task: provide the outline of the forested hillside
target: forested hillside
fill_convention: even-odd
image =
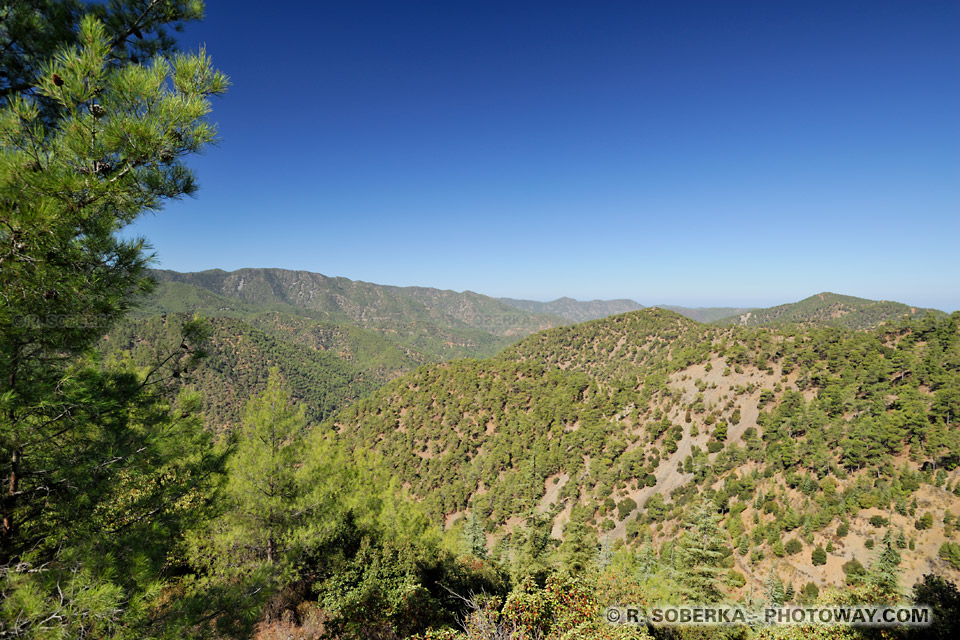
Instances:
[[[959,574],[939,553],[955,541],[951,513],[960,513],[960,478],[956,469],[960,456],[960,339],[957,316],[908,321],[865,333],[830,327],[785,330],[706,326],[653,307],[639,312],[534,334],[490,360],[429,366],[403,377],[335,416],[328,426],[347,447],[374,448],[435,517],[453,523],[466,512],[480,518],[496,556],[508,559],[524,538],[537,532],[555,543],[544,546],[540,563],[557,562],[585,540],[619,540],[632,547],[669,545],[692,504],[707,498],[723,512],[728,565],[757,588],[773,570],[785,579],[822,586],[843,583],[851,562],[869,565],[872,546],[888,535],[902,543],[905,576],[911,580],[933,570]]]
[[[207,336],[202,345],[204,356],[193,370],[184,373],[183,383],[201,394],[207,426],[216,430],[237,425],[242,418],[245,402],[265,388],[269,369],[276,366],[287,382],[294,398],[305,408],[307,417],[316,423],[380,385],[392,376],[416,365],[390,344],[365,345],[365,336],[356,337],[337,327],[326,327],[327,333],[320,335],[321,327],[314,327],[316,343],[308,344],[278,337],[276,324],[269,331],[258,328],[254,323],[226,317],[206,319]],[[101,346],[101,351],[112,356],[119,354],[129,355],[134,363],[145,367],[158,363],[181,343],[181,329],[191,316],[172,314],[136,320],[126,320],[109,333]],[[377,364],[370,363],[366,354],[373,347],[381,357]]]

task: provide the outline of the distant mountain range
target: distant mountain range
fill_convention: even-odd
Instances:
[[[334,322],[347,322],[363,327],[382,327],[400,324],[423,323],[458,329],[476,329],[501,337],[526,335],[532,332],[565,323],[560,317],[520,310],[493,298],[468,291],[460,292],[422,287],[402,287],[379,285],[309,272],[268,269],[242,269],[231,272],[216,270],[192,273],[180,273],[172,271],[156,271],[155,275],[160,282],[172,282],[196,286],[223,297],[260,307],[307,310],[313,317]]]
[[[573,322],[582,322],[642,309],[644,306],[632,300],[622,299],[603,301],[605,300],[579,301],[566,296],[550,302],[542,302],[505,298],[498,299],[506,305],[533,313],[553,315],[558,316]]]
[[[161,285],[158,296],[142,305],[143,313],[216,309],[218,315],[225,312],[245,313],[258,312],[266,309],[303,315],[328,322],[345,323],[367,328],[381,328],[400,324],[421,323],[456,330],[477,330],[502,338],[518,338],[538,330],[597,319],[643,309],[644,305],[629,299],[580,301],[567,297],[547,302],[508,298],[495,298],[468,291],[460,292],[424,287],[401,287],[375,284],[303,271],[252,268],[228,272],[220,270],[186,273],[164,270],[153,272]],[[824,292],[794,303],[788,303],[767,309],[724,307],[693,308],[668,305],[657,305],[699,322],[762,326],[817,323],[860,329],[870,328],[899,317],[943,312],[894,302],[870,300]]]

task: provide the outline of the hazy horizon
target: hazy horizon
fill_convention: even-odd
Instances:
[[[770,296],[767,302],[728,303],[722,296],[716,298],[716,303],[692,303],[680,296],[674,301],[663,299],[647,301],[637,296],[624,295],[604,297],[590,296],[579,296],[564,294],[548,297],[540,295],[504,295],[470,288],[444,287],[421,283],[410,284],[353,278],[348,275],[322,272],[311,269],[261,266],[246,266],[229,269],[218,267],[188,271],[170,268],[154,264],[154,268],[184,273],[217,270],[231,272],[247,269],[282,269],[292,271],[301,271],[319,274],[331,278],[343,278],[378,285],[398,287],[420,287],[453,291],[458,293],[471,292],[495,298],[506,298],[539,302],[550,302],[563,298],[570,298],[580,302],[628,300],[646,307],[665,306],[673,306],[694,309],[721,308],[766,308],[796,302],[823,293],[831,293],[879,301],[892,301],[919,307],[931,308],[950,313],[959,309],[950,309],[919,303],[913,300],[893,297],[870,297],[847,292],[824,289],[811,292],[796,298],[786,299]]]

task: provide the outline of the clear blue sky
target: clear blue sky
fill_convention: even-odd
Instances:
[[[385,284],[420,285],[531,299],[628,297],[644,304],[765,305],[793,301],[824,290],[952,310],[960,307],[960,2],[950,1],[644,2],[418,2],[259,2],[208,0],[206,20],[182,34],[185,49],[204,44],[234,85],[214,106],[223,142],[192,162],[202,187],[196,198],[170,205],[132,228],[152,241],[164,269],[275,267],[302,269]]]

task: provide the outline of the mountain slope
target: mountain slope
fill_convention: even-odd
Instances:
[[[794,303],[785,304],[765,309],[758,309],[731,314],[731,316],[717,321],[721,323],[745,326],[771,326],[793,324],[840,326],[855,329],[864,329],[873,328],[887,322],[905,317],[933,314],[939,316],[945,315],[942,311],[919,308],[896,302],[877,301],[825,292]]]
[[[247,399],[265,389],[270,367],[277,366],[297,401],[305,406],[308,417],[317,422],[379,386],[391,375],[389,371],[376,372],[367,367],[358,366],[340,353],[319,344],[307,345],[283,340],[242,320],[226,317],[207,319],[210,335],[204,346],[208,355],[189,376],[187,386],[201,392],[208,426],[218,430],[236,425],[242,418]],[[103,339],[100,350],[111,355],[129,355],[139,366],[150,366],[172,351],[181,341],[181,326],[190,317],[178,314],[124,320]],[[393,360],[385,357],[384,362],[394,362],[394,373],[412,367],[399,356]]]
[[[373,449],[437,518],[448,522],[468,510],[480,515],[504,545],[532,513],[540,513],[557,539],[571,520],[633,544],[666,544],[675,537],[682,514],[697,500],[708,499],[724,506],[729,544],[738,550],[731,564],[759,584],[773,567],[822,583],[843,581],[839,566],[854,557],[869,565],[868,539],[904,531],[917,550],[903,550],[911,578],[930,568],[947,571],[931,548],[951,535],[941,526],[920,530],[911,525],[926,510],[940,523],[948,508],[958,513],[960,435],[954,420],[960,413],[960,315],[938,320],[933,316],[867,333],[835,328],[777,330],[703,325],[662,309],[651,309],[533,334],[493,359],[427,366],[400,378],[334,416],[324,427],[350,450]],[[829,544],[832,549],[826,571],[810,563],[812,549]],[[802,553],[785,556],[777,543],[796,537]],[[882,530],[866,522],[878,508],[886,514]],[[841,524],[852,533],[840,535]]]
[[[379,285],[337,277],[333,278],[311,272],[276,269],[241,269],[230,273],[219,270],[190,273],[156,270],[155,277],[162,282],[176,282],[195,285],[221,296],[257,306],[286,305],[314,312],[316,317],[332,322],[349,323],[362,327],[388,327],[400,324],[425,323],[452,329],[469,329],[482,331],[501,337],[522,336],[538,330],[564,324],[564,320],[556,316],[531,313],[508,306],[495,299],[470,292],[460,292],[419,287],[399,287]]]
[[[556,315],[575,323],[597,319],[638,310],[644,307],[630,299],[580,301],[567,297],[563,297],[549,302],[542,302],[505,298],[498,299],[508,306],[533,313]]]

